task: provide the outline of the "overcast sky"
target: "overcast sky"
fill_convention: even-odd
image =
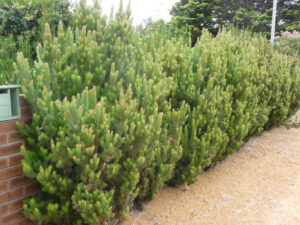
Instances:
[[[171,17],[169,13],[169,11],[172,7],[178,0],[131,0],[131,8],[133,20],[133,22],[135,25],[139,24],[144,20],[149,18],[150,16],[154,20],[162,19],[166,21],[169,21]],[[119,8],[119,4],[120,0],[99,0],[101,1],[101,5],[103,9],[103,13],[109,16],[110,15],[111,7],[114,6],[114,12],[116,12]],[[129,0],[123,0],[124,6],[125,7],[127,7]],[[92,3],[92,0],[88,0],[88,2]]]

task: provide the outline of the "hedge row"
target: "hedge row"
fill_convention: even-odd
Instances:
[[[22,81],[23,91],[34,113],[32,125],[23,128],[19,125],[22,135],[26,138],[30,151],[22,150],[24,155],[23,166],[26,175],[37,180],[41,185],[41,192],[24,203],[25,215],[40,224],[114,224],[125,217],[133,201],[152,200],[165,183],[180,184],[184,182],[193,183],[197,175],[205,168],[235,151],[250,137],[259,134],[264,128],[279,124],[300,107],[300,70],[299,61],[272,51],[267,40],[259,36],[252,36],[246,33],[236,35],[224,30],[215,38],[204,32],[200,40],[192,47],[182,38],[169,38],[165,33],[153,32],[142,38],[134,32],[128,12],[120,11],[108,21],[98,13],[90,13],[88,18],[89,30],[84,27],[72,31],[60,25],[56,37],[51,34],[50,27],[46,25],[43,43],[37,47],[37,60],[31,68],[21,53],[17,56],[16,72]],[[94,10],[85,8],[85,12]]]

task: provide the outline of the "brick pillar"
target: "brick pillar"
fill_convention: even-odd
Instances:
[[[37,191],[39,187],[37,183],[26,177],[23,173],[21,161],[24,158],[20,152],[20,147],[24,144],[24,140],[20,136],[14,124],[18,121],[23,124],[27,124],[31,122],[31,114],[30,109],[26,102],[24,101],[23,96],[20,96],[21,119],[8,121],[0,122],[0,225],[22,225],[33,224],[23,216],[23,211],[22,200]]]

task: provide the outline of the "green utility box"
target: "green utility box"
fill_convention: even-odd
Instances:
[[[20,85],[0,85],[0,121],[12,120],[21,118],[20,117],[20,112],[19,95],[19,91]]]

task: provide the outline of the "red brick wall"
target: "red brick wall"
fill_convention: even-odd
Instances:
[[[27,124],[31,122],[31,114],[30,109],[22,96],[20,96],[21,118],[22,119],[9,121],[0,122],[0,225],[23,225],[32,224],[29,220],[25,219],[23,213],[22,200],[31,195],[38,189],[38,185],[23,174],[21,162],[23,158],[20,152],[20,147],[24,144],[24,140],[20,136],[14,124],[18,121],[23,124]]]

